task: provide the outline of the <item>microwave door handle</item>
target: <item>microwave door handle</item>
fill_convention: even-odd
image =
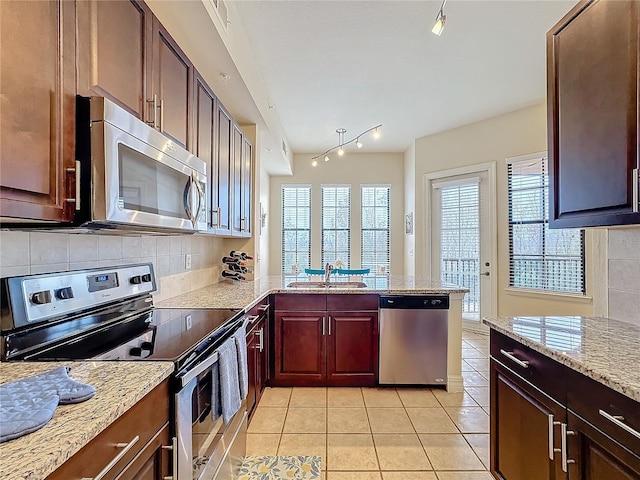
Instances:
[[[193,180],[190,176],[184,190],[184,203],[185,211],[189,219],[192,223],[194,222],[193,213],[192,215],[191,194]]]
[[[193,183],[196,187],[197,201],[197,206],[196,211],[194,217],[194,229],[198,229],[196,224],[200,215],[203,205],[204,192],[196,175],[194,171],[193,176]]]

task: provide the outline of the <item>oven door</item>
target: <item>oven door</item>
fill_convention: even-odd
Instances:
[[[152,139],[163,141],[165,145],[153,145],[142,140],[138,136],[123,130],[105,121],[93,122],[91,129],[92,173],[92,220],[128,226],[142,226],[163,229],[194,231],[206,229],[206,179],[204,162],[184,151],[190,163],[184,163],[175,158],[182,152],[181,148],[155,131]],[[150,129],[147,125],[141,124],[140,129]]]
[[[211,409],[213,378],[218,375],[217,353],[214,353],[185,374],[179,374],[176,379],[179,389],[175,394],[175,425],[177,441],[177,478],[181,480],[191,479],[196,480],[229,479],[238,468],[246,452],[246,437],[247,423],[246,400],[243,400],[239,410],[226,426],[221,417],[213,421]]]

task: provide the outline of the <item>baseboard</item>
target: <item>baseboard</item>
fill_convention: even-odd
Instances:
[[[446,388],[447,392],[452,393],[464,392],[463,377],[460,375],[449,375],[447,378],[447,383]]]

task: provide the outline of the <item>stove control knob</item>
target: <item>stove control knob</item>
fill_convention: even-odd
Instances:
[[[129,352],[129,355],[132,356],[137,357],[141,357],[142,355],[142,349],[139,347],[132,347]]]
[[[142,278],[142,282],[151,282],[151,275],[149,274],[145,274],[140,278]]]
[[[55,293],[56,298],[57,298],[61,300],[74,298],[74,295],[71,287],[67,287],[56,290]]]
[[[41,305],[49,303],[51,303],[52,298],[51,296],[51,292],[48,290],[44,291],[37,292],[32,294],[30,298],[32,303],[36,305]]]
[[[142,282],[142,277],[139,275],[138,275],[130,278],[130,283],[133,284],[141,284]]]
[[[153,343],[148,341],[143,341],[140,346],[141,349],[144,350],[153,350]]]

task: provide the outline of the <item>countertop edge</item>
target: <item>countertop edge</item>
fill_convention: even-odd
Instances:
[[[491,319],[483,318],[481,322],[488,326],[492,329],[509,337],[536,351],[593,380],[606,386],[619,393],[628,397],[637,402],[640,402],[640,389],[631,387],[614,378],[609,374],[590,367],[581,362],[532,340],[498,324]]]

